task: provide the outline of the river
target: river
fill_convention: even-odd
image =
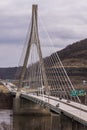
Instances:
[[[76,123],[67,117],[66,118],[63,114],[62,118],[61,116],[57,114],[51,113],[51,116],[37,116],[33,115],[19,116],[13,116],[12,110],[0,110],[0,130],[87,130],[87,127],[82,125],[78,123]]]

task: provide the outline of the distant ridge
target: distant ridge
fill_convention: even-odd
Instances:
[[[65,48],[60,51],[57,52],[59,56],[62,61],[62,62],[66,69],[68,73],[68,74],[71,78],[73,80],[74,78],[71,77],[75,77],[75,78],[77,77],[75,76],[80,77],[76,79],[78,82],[78,79],[80,83],[80,79],[82,83],[82,80],[87,79],[87,39],[86,39],[79,41],[70,45],[69,45]],[[0,68],[0,79],[13,79],[15,78],[15,74],[17,70],[17,67],[10,67],[6,68]],[[52,56],[56,55],[55,54],[55,53],[51,55]],[[54,66],[56,63],[55,61]]]
[[[0,79],[14,79],[15,78],[15,74],[17,70],[17,67],[9,67],[5,68],[0,68]]]

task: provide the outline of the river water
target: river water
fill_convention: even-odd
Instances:
[[[61,116],[57,114],[53,114],[52,112],[51,116],[36,116],[34,115],[30,116],[32,115],[22,116],[13,116],[12,111],[13,110],[0,110],[0,130],[87,130],[87,127],[84,126],[78,123],[76,123],[67,117],[63,116],[61,118]]]

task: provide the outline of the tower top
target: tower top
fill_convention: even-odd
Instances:
[[[38,9],[38,5],[37,4],[33,4],[32,7],[32,9]]]
[[[38,5],[37,4],[33,4],[32,7],[32,18],[34,15],[36,11],[36,16],[37,14]]]

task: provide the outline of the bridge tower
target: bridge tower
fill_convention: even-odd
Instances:
[[[38,8],[38,5],[32,5],[32,20],[31,25],[30,36],[28,42],[27,48],[26,51],[23,65],[20,76],[19,85],[18,83],[18,88],[15,100],[14,101],[14,113],[19,113],[20,109],[20,91],[22,87],[25,74],[27,66],[30,53],[30,51],[32,44],[35,44],[36,46],[39,58],[40,65],[42,74],[43,82],[44,85],[46,90],[49,91],[47,79],[45,71],[44,63],[43,61],[41,49],[39,37],[38,30],[38,16],[37,12]]]
[[[44,85],[47,89],[48,85],[46,76],[45,69],[43,61],[42,54],[41,50],[39,37],[38,30],[38,18],[37,14],[38,6],[36,5],[32,5],[32,17],[31,28],[30,35],[27,48],[24,60],[23,67],[21,73],[18,87],[18,91],[20,91],[20,89],[22,86],[23,81],[26,70],[29,57],[31,46],[33,44],[35,44],[37,48],[37,50],[39,57],[40,65],[42,73],[43,81],[44,81]]]

